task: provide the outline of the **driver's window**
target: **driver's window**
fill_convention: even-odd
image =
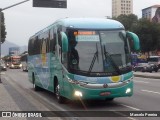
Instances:
[[[59,25],[57,29],[58,40],[57,49],[59,60],[62,61],[61,54],[62,56],[62,49],[61,51],[62,45],[61,32],[61,27]]]

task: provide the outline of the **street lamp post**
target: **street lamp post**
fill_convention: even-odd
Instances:
[[[1,16],[3,10],[5,10],[13,7],[26,2],[31,0],[24,0],[24,1],[14,4],[10,6],[6,7],[2,9],[1,7],[0,10],[0,61],[1,59],[1,46],[2,42],[1,37],[1,27],[2,21],[1,23],[2,16],[1,18],[2,14]],[[0,70],[0,84],[2,82],[1,79],[1,67]]]

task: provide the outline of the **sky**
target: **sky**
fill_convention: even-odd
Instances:
[[[28,45],[28,41],[30,36],[34,35],[37,32],[51,24],[58,19],[69,17],[92,17],[105,18],[108,16],[112,17],[112,0],[67,0],[67,9],[61,8],[62,9],[54,8],[48,8],[32,7],[32,4],[33,0],[29,1],[14,7],[4,10],[6,30],[7,33],[6,40],[14,43],[20,46],[27,45]],[[156,4],[160,4],[160,0],[133,0],[133,14],[136,14],[140,19],[142,15],[142,9],[149,7]],[[0,8],[4,8],[12,5],[19,2],[23,1],[25,0],[0,0]]]

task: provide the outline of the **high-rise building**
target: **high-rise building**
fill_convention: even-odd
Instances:
[[[127,14],[132,14],[133,12],[133,0],[112,0],[112,17],[117,17],[122,14],[129,15]]]
[[[155,5],[142,9],[142,18],[145,18],[151,21],[155,22],[160,23],[160,5]]]

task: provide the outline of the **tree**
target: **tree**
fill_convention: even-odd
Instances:
[[[4,13],[2,11],[1,13],[1,42],[4,43],[6,36],[7,33],[6,32],[5,22],[3,21],[5,21],[4,17]]]
[[[155,45],[154,48],[155,46],[155,50],[160,50],[160,23],[151,23],[153,24],[153,28],[152,32],[153,36],[153,41]]]
[[[138,18],[137,16],[133,14],[125,15],[122,14],[120,15],[116,18],[112,18],[122,23],[124,26],[126,30],[131,30],[134,25],[137,24]]]
[[[153,23],[146,19],[139,19],[139,20],[135,26],[133,28],[132,26],[132,31],[136,33],[139,37],[141,46],[141,51],[144,52],[148,52],[156,50],[159,48],[160,48],[160,24],[156,23]]]
[[[160,50],[160,25],[159,23],[155,23],[151,22],[148,20],[143,18],[138,20],[137,16],[133,14],[129,14],[131,15],[121,15],[116,18],[112,18],[122,23],[124,26],[126,30],[132,31],[138,35],[140,40],[141,50],[141,52],[148,52],[158,50]],[[131,49],[134,52],[132,48]],[[132,47],[132,43],[131,46]]]

